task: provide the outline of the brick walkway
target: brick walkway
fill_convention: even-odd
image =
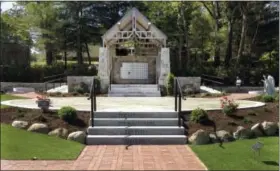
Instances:
[[[98,146],[86,146],[77,160],[73,161],[69,160],[45,161],[47,160],[30,161],[26,160],[22,161],[1,160],[1,170],[207,170],[204,165],[192,151],[189,146],[185,145],[141,145],[129,146],[126,151],[126,146],[122,145],[117,146],[117,145],[108,146],[104,145],[100,145]]]

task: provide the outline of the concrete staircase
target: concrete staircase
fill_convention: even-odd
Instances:
[[[184,127],[178,127],[178,119],[177,112],[95,112],[94,127],[89,127],[87,131],[87,145],[111,145],[122,144],[126,145],[141,144],[186,144],[187,140],[186,136],[184,134]]]
[[[111,97],[160,97],[161,95],[160,90],[159,90],[157,85],[155,84],[111,84],[111,90],[108,91],[108,96]]]

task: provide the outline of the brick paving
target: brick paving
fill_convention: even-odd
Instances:
[[[208,170],[205,166],[198,158],[190,148],[189,146],[185,145],[137,145],[129,146],[127,150],[125,145],[96,145],[92,146],[86,146],[80,155],[76,160],[58,160],[54,161],[48,160],[39,160],[35,161],[29,160],[1,160],[1,170]]]

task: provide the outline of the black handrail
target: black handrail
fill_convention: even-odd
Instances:
[[[224,83],[224,79],[219,77],[207,75],[203,74],[201,78],[203,83],[204,81],[214,83],[221,85],[225,84]]]
[[[90,94],[88,98],[88,100],[91,100],[91,126],[94,127],[94,113],[96,110],[97,105],[96,104],[96,86],[95,77],[93,77],[92,83],[91,85]]]
[[[44,82],[45,86],[45,92],[47,92],[48,86],[47,88],[48,83],[53,83],[53,88],[55,88],[55,82],[61,80],[61,81],[65,79],[67,77],[67,73],[65,71],[65,73],[54,75],[45,77],[42,79],[46,81]],[[61,87],[61,83],[60,81],[60,85]]]
[[[178,111],[178,126],[181,127],[182,110],[182,99],[185,100],[186,100],[186,98],[183,93],[181,86],[181,85],[178,78],[176,76],[174,79],[174,89],[175,105],[175,111]],[[179,104],[178,101],[178,97],[179,99]],[[179,92],[178,90],[179,88]]]

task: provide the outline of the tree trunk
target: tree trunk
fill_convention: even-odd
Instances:
[[[241,12],[243,13],[242,16],[242,26],[241,37],[238,51],[237,58],[237,63],[239,62],[240,58],[242,55],[244,50],[245,42],[247,27],[247,14],[246,16],[245,12]]]
[[[53,52],[50,44],[48,43],[46,43],[45,46],[46,57],[46,61],[47,65],[51,65],[53,62]]]
[[[86,44],[86,49],[88,57],[88,62],[90,66],[91,64],[91,59],[88,46],[88,43],[86,41],[85,46]]]
[[[83,64],[82,48],[81,45],[81,30],[80,26],[81,28],[80,21],[80,10],[81,12],[80,6],[80,2],[78,2],[79,6],[77,13],[78,18],[78,22],[77,27],[78,25],[77,38],[77,56],[78,64]]]
[[[214,64],[215,66],[219,66],[220,64],[220,48],[218,40],[218,34],[220,29],[220,25],[219,21],[220,17],[219,4],[216,0],[215,2],[213,2],[215,8],[214,9],[214,14],[215,18],[214,16],[215,22],[215,49]]]
[[[183,41],[181,36],[179,36],[179,45],[178,49],[179,47],[178,54],[178,69],[181,73],[182,65],[182,47]]]
[[[227,68],[229,65],[229,63],[232,57],[232,49],[233,33],[233,23],[232,21],[228,21],[228,39],[226,53],[225,59],[225,63],[224,63]]]
[[[184,4],[181,4],[181,9],[180,7],[181,12],[181,16],[183,21],[182,20],[183,24],[183,30],[185,45],[185,56],[186,66],[188,69],[189,64],[189,60],[188,51],[189,53],[188,48],[188,36],[187,32],[188,33],[186,21],[184,13]]]

